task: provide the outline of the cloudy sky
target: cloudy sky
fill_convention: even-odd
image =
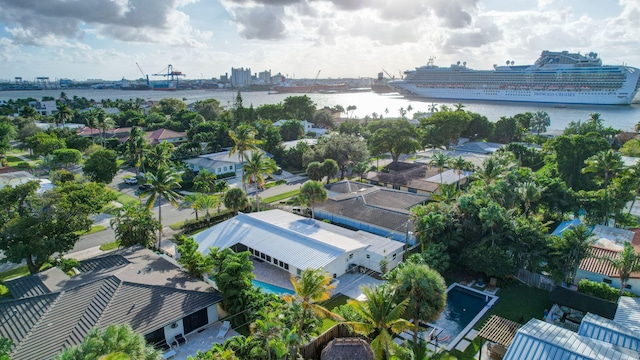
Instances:
[[[192,79],[217,77],[235,67],[249,67],[254,73],[266,70],[298,78],[314,78],[320,69],[320,78],[373,77],[382,69],[396,76],[400,71],[423,65],[433,56],[437,65],[446,66],[459,60],[476,69],[483,69],[512,60],[519,64],[531,64],[543,49],[599,53],[605,64],[627,64],[640,67],[640,0],[258,0],[0,0],[0,79],[12,79],[17,75],[29,80],[37,76],[78,79],[97,78],[107,79],[136,78],[141,76],[136,63],[148,74],[162,72],[169,63]]]

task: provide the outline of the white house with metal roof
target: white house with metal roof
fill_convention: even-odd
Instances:
[[[390,239],[362,231],[355,231],[319,221],[303,217],[280,210],[271,210],[247,214],[241,213],[237,216],[197,234],[192,238],[199,244],[199,251],[207,255],[210,247],[229,248],[239,251],[249,251],[255,256],[294,275],[298,275],[307,268],[322,269],[330,274],[335,278],[354,268],[365,268],[381,273],[380,262],[384,258],[388,261],[387,269],[393,269],[402,259],[404,244]]]

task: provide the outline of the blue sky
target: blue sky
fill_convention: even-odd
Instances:
[[[192,79],[217,77],[230,71],[232,67],[249,67],[254,73],[266,70],[298,78],[314,78],[320,69],[320,78],[373,77],[383,68],[393,75],[426,63],[432,55],[439,66],[446,66],[457,61],[466,61],[470,68],[485,69],[512,59],[517,64],[531,64],[542,50],[564,50],[599,53],[605,64],[626,64],[640,68],[640,1],[632,0],[267,0],[0,0],[0,79],[13,79],[16,75],[28,80],[40,76],[77,79],[98,78],[106,79],[137,78],[141,76],[136,63],[148,74],[162,72],[169,63]]]

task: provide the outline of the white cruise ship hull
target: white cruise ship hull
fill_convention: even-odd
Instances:
[[[523,90],[495,89],[441,88],[419,87],[415,84],[405,83],[402,81],[393,81],[388,84],[395,88],[401,93],[405,95],[436,99],[465,100],[496,101],[523,102],[550,103],[575,104],[620,105],[627,105],[631,103],[636,93],[635,91],[617,91],[613,92],[599,91],[562,91],[540,90]]]

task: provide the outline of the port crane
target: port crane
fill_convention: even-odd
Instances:
[[[167,67],[158,73],[154,74],[151,75],[156,76],[164,76],[167,80],[174,81],[175,81],[177,86],[179,78],[187,75],[185,74],[180,71],[174,70],[172,65],[170,63]]]
[[[148,85],[150,85],[149,78],[149,76],[145,74],[143,70],[142,70],[140,66],[136,61],[136,64],[138,68],[142,75],[143,79],[147,78],[146,79],[147,86]]]
[[[383,68],[382,69],[384,72],[389,78],[389,79],[393,79],[396,77],[391,75]]]

